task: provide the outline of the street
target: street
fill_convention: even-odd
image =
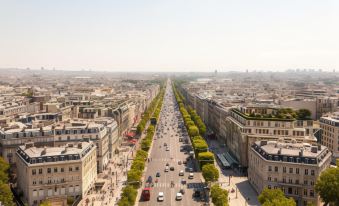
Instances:
[[[168,81],[164,102],[158,123],[157,122],[156,132],[154,136],[153,145],[150,151],[149,160],[145,174],[142,189],[149,186],[151,189],[150,201],[137,200],[137,204],[141,206],[166,205],[202,205],[199,201],[193,197],[194,188],[199,188],[203,187],[201,174],[198,169],[194,159],[189,157],[189,148],[191,148],[189,138],[182,119],[180,112],[177,107],[171,84]],[[177,200],[175,195],[182,189],[183,191],[182,200]],[[163,201],[158,201],[158,196],[159,192],[163,192]],[[191,172],[193,176],[192,179],[187,178]],[[179,176],[179,171],[183,171],[183,176]],[[167,172],[165,170],[166,164],[168,165]]]

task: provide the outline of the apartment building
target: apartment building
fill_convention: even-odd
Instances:
[[[0,132],[0,151],[5,160],[11,163],[15,163],[13,158],[17,147],[28,142],[34,142],[35,146],[40,147],[48,146],[49,147],[54,147],[63,146],[70,142],[74,144],[86,140],[91,140],[96,144],[97,154],[97,169],[100,174],[103,170],[121,142],[121,139],[118,135],[118,126],[116,121],[111,118],[97,118],[99,119],[89,121],[85,120],[77,120],[62,122],[57,122],[44,127],[27,128],[27,125],[20,122],[16,122],[1,129]]]
[[[314,186],[319,174],[330,166],[331,153],[326,146],[318,145],[312,145],[308,143],[298,143],[295,141],[285,140],[284,139],[277,141],[257,141],[251,145],[249,153],[249,158],[248,177],[249,181],[258,194],[260,194],[264,188],[275,189],[280,187],[287,197],[293,197],[295,200],[298,206],[305,206],[309,203],[319,206],[322,205],[319,196],[315,191]]]
[[[75,199],[85,195],[93,185],[97,177],[96,145],[91,142],[79,142],[76,144],[68,144],[62,147],[50,147],[38,148],[34,146],[34,143],[27,143],[23,146],[19,146],[16,152],[17,172],[17,188],[23,195],[23,200],[31,206],[36,206],[43,201],[47,200],[58,205],[67,206],[67,197],[72,197]]]
[[[295,140],[298,142],[307,142],[312,143],[318,141],[314,135],[319,129],[315,128],[312,120],[298,120],[288,115],[283,118],[277,117],[276,115],[281,108],[267,105],[252,105],[248,106],[240,106],[237,108],[230,109],[230,114],[227,118],[226,123],[226,136],[225,143],[229,153],[237,160],[241,166],[246,168],[248,165],[248,151],[250,147],[255,141],[262,140],[276,140],[280,138],[288,138],[291,140]]]
[[[332,113],[324,116],[320,118],[320,128],[322,129],[322,133],[321,144],[327,147],[333,153],[332,162],[335,163],[337,158],[338,160],[339,158],[339,112],[335,112],[337,113]]]

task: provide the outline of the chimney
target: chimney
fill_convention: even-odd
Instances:
[[[303,151],[305,150],[301,149],[300,148],[299,155],[301,158],[303,155]]]
[[[318,147],[316,146],[312,146],[311,149],[312,154],[313,153],[317,153],[318,151]]]
[[[45,146],[42,151],[41,154],[41,155],[45,155],[47,152],[47,147]]]
[[[26,143],[25,144],[25,149],[32,148],[30,147],[34,147],[34,142],[28,142]]]
[[[282,149],[282,148],[279,148],[278,153],[280,156]]]

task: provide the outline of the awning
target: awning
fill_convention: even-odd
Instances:
[[[134,139],[133,139],[128,141],[131,143],[134,144],[138,141]]]
[[[127,137],[132,138],[136,135],[134,132],[128,132],[126,135]]]

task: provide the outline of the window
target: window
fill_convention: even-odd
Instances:
[[[64,168],[61,168],[61,172],[64,172]]]
[[[271,181],[271,177],[268,177],[268,181]]]
[[[310,190],[310,193],[309,193],[311,197],[314,197],[314,191],[312,190]]]
[[[275,166],[275,172],[278,172],[278,168],[279,167]]]
[[[314,176],[315,175],[315,171],[313,170],[311,170],[311,175]]]
[[[299,180],[297,178],[295,181],[295,184],[299,184]]]
[[[268,189],[271,189],[271,185],[268,185]]]
[[[36,180],[33,180],[33,185],[36,185]]]
[[[310,185],[314,186],[312,185],[314,185],[314,181],[310,181]]]
[[[36,169],[32,169],[32,175],[36,175]]]
[[[289,183],[293,184],[291,183],[293,183],[292,179],[289,178]]]
[[[289,173],[293,173],[293,168],[289,168]]]
[[[291,191],[293,191],[291,187],[289,187],[288,190],[288,194],[292,194],[293,192]]]
[[[307,189],[304,189],[304,196],[307,196],[308,194]]]
[[[54,169],[54,173],[57,173],[58,172],[58,168],[55,167]]]
[[[296,168],[296,174],[299,174],[299,168]]]
[[[72,172],[72,167],[69,167],[69,171]]]
[[[268,171],[272,171],[272,167],[270,165],[268,168]]]
[[[308,169],[305,169],[305,175],[308,175]]]
[[[79,171],[79,167],[78,166],[74,168],[76,169],[74,170]]]
[[[51,173],[51,168],[47,168],[47,173]]]
[[[286,173],[286,167],[283,167],[283,173]]]
[[[306,180],[304,180],[304,185],[308,185],[308,181]]]

